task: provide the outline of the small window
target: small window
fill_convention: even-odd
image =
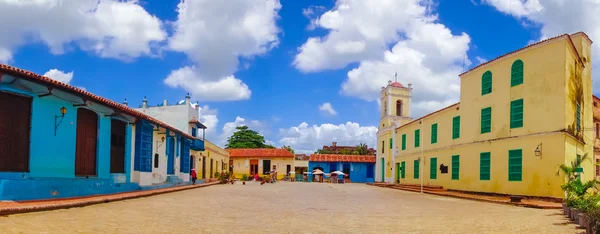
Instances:
[[[192,129],[192,136],[195,137],[197,136],[197,130],[194,126]]]
[[[382,153],[385,153],[384,148],[385,150],[385,141],[382,141]]]
[[[516,86],[522,84],[523,84],[524,65],[522,61],[521,60],[517,60],[512,64],[511,73],[511,88],[512,86]]]
[[[402,148],[400,149],[405,150],[406,150],[406,134],[403,134],[402,137],[402,146],[401,146]]]
[[[458,139],[460,136],[460,116],[455,116],[452,121],[452,139]]]
[[[490,180],[491,174],[490,176],[491,158],[490,152],[483,152],[481,153],[480,154],[480,180]]]
[[[508,180],[511,181],[522,181],[522,152],[521,148],[516,150],[509,150],[509,165]]]
[[[396,116],[402,116],[402,112],[403,104],[401,100],[398,100],[396,103]]]
[[[412,178],[417,179],[419,179],[419,172],[420,172],[419,170],[420,164],[418,160],[414,160],[414,177]]]
[[[419,147],[420,145],[420,130],[418,129],[414,131],[415,136],[414,147]]]
[[[437,158],[430,158],[430,179],[437,179]]]
[[[486,107],[488,108],[483,108],[481,111],[481,121],[480,125],[481,131],[480,131],[482,134],[491,132],[492,116],[492,111],[491,107]]]
[[[154,157],[154,168],[158,168],[159,166],[159,154],[155,154]]]
[[[390,142],[389,146],[390,144],[390,149],[394,148],[393,147],[393,138],[390,138]]]
[[[436,123],[431,126],[431,144],[437,143],[438,124]]]
[[[452,174],[451,179],[454,180],[459,180],[460,161],[460,156],[458,155],[453,155],[452,158]]]
[[[482,76],[482,96],[488,94],[492,92],[492,74],[490,71],[486,71]]]
[[[523,99],[519,99],[517,100],[511,101],[510,108],[510,128],[518,128],[523,127],[523,108],[524,106]]]

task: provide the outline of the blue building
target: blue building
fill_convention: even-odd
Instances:
[[[374,182],[374,168],[376,160],[375,155],[351,155],[329,154],[314,154],[310,156],[308,168],[311,173],[314,169],[319,169],[326,173],[328,173],[339,170],[346,174],[348,179],[352,182],[365,183]]]
[[[189,180],[189,145],[198,138],[133,109],[124,104],[120,104],[66,84],[23,70],[0,64],[0,200],[28,200],[58,198],[124,192],[142,189],[147,177],[152,177],[152,172],[157,158],[167,154],[169,149],[181,156],[178,182],[185,182]],[[156,147],[167,141],[173,144],[162,148]]]

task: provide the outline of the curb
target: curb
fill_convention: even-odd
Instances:
[[[131,199],[146,197],[163,194],[199,188],[211,186],[220,183],[216,182],[211,182],[195,185],[191,185],[174,187],[154,190],[139,191],[125,192],[128,193],[134,193],[121,196],[117,196],[123,193],[107,194],[91,197],[81,198],[81,200],[88,199],[91,200],[79,201],[76,197],[67,199],[73,199],[73,202],[68,202],[56,204],[33,205],[27,206],[20,206],[4,208],[0,208],[0,216],[4,216],[16,214],[45,211],[88,206],[98,204]],[[104,196],[112,196],[107,198]],[[36,201],[28,201],[33,203]]]
[[[441,193],[426,191],[424,189],[423,193],[431,194],[434,195],[450,197],[463,199],[470,200],[486,202],[500,204],[508,205],[512,205],[522,207],[541,209],[562,209],[562,207],[558,207],[546,206],[531,204],[521,203],[500,201],[483,199],[484,198],[471,197],[463,196],[452,194]],[[419,193],[421,191],[415,191],[396,188],[383,186],[380,186],[372,184],[367,184],[369,185],[377,187],[394,189],[403,191]]]

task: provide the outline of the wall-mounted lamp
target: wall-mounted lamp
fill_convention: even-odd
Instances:
[[[542,153],[542,143],[540,143],[537,147],[535,151],[535,155],[536,157],[540,157],[541,159]]]
[[[165,136],[161,137],[161,141],[164,142],[165,141],[165,137],[163,137]]]
[[[56,136],[58,126],[61,124],[67,111],[67,110],[64,106],[60,108],[60,111],[61,115],[59,116],[55,116],[55,129],[54,136]],[[57,122],[59,118],[61,119],[59,120],[61,121]]]

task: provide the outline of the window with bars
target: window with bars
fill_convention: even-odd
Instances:
[[[483,152],[481,153],[480,154],[480,180],[490,180],[491,175],[490,171],[491,165],[491,156],[490,152]]]
[[[431,144],[437,143],[438,124],[436,123],[434,124],[432,124],[431,129]]]
[[[492,75],[491,71],[486,71],[482,76],[482,96],[488,94],[492,92]]]
[[[451,173],[452,171],[451,179],[454,180],[459,180],[460,161],[460,156],[458,155],[453,155],[452,158],[452,164]]]
[[[481,133],[487,133],[491,132],[492,114],[492,110],[491,107],[486,107],[488,108],[483,108],[481,111],[481,124],[480,122]]]
[[[437,158],[430,158],[430,179],[437,179]]]
[[[511,181],[522,181],[522,150],[520,149],[517,149],[513,150],[509,150],[509,165],[508,180]]]
[[[402,137],[401,141],[402,139],[401,145],[402,143],[401,149],[404,150],[406,149],[406,134],[403,134]]]
[[[419,147],[420,145],[420,129],[418,129],[414,131],[415,136],[414,147]]]
[[[511,87],[523,84],[524,68],[524,64],[522,60],[517,60],[512,64],[511,73]]]
[[[523,127],[523,112],[524,106],[523,99],[517,99],[519,100],[515,100],[511,101],[510,108],[510,128],[518,128]]]
[[[418,160],[414,160],[414,169],[413,178],[415,179],[419,179],[419,175],[420,169],[419,170],[420,164]]]
[[[454,116],[452,122],[452,139],[458,139],[460,136],[460,116]]]
[[[577,103],[576,110],[576,125],[577,131],[580,131],[581,129],[581,110],[580,105],[581,104]]]

